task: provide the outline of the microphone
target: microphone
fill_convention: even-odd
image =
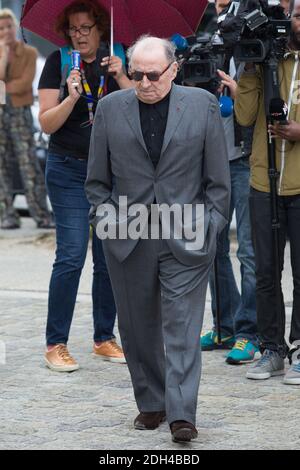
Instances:
[[[228,117],[233,114],[233,101],[231,97],[224,95],[223,95],[219,98],[219,102],[221,115],[223,118]]]
[[[219,98],[219,103],[221,115],[224,118],[231,116],[233,113],[233,106],[234,108],[232,97],[228,96],[229,90],[227,86],[225,86],[223,92],[223,93]]]
[[[174,44],[176,47],[178,51],[183,51],[187,49],[189,45],[187,39],[178,33],[176,33],[172,35],[170,39]]]
[[[287,116],[288,118],[288,107],[286,103],[280,98],[274,98],[270,100],[269,109],[269,113],[272,119],[282,125],[287,125],[288,123]]]

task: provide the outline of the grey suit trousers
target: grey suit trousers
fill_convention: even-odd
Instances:
[[[200,265],[187,266],[179,262],[170,251],[165,240],[141,240],[130,255],[121,264],[107,248],[104,240],[103,244],[117,307],[119,328],[123,348],[131,376],[136,401],[139,410],[143,412],[166,410],[168,423],[178,420],[184,420],[195,424],[198,391],[201,373],[201,352],[199,340],[203,319],[208,278],[214,256],[214,249],[211,256]]]

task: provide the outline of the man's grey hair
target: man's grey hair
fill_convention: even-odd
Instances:
[[[170,63],[174,62],[177,60],[175,55],[176,47],[174,43],[166,39],[163,39],[148,35],[144,35],[139,37],[135,43],[127,50],[127,54],[129,66],[130,67],[132,59],[133,54],[137,48],[141,48],[145,50],[152,50],[155,44],[161,44],[164,49],[167,61]]]

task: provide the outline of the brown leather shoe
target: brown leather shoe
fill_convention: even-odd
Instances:
[[[197,430],[193,424],[186,421],[175,421],[170,424],[170,426],[172,437],[173,442],[188,442],[192,440],[193,439],[197,438],[198,434]]]
[[[140,430],[152,430],[156,429],[159,425],[161,423],[165,421],[166,419],[166,415],[165,411],[162,411],[158,412],[142,412],[135,418],[134,423],[134,428]]]

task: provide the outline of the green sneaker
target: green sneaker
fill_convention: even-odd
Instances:
[[[252,343],[248,339],[241,338],[237,340],[229,354],[227,355],[226,362],[234,365],[253,362],[255,358],[256,353],[259,353],[259,348]]]
[[[231,349],[235,343],[235,338],[232,336],[221,336],[221,345],[217,345],[217,335],[216,331],[212,330],[207,333],[201,336],[200,341],[202,351],[209,351],[217,349]]]

